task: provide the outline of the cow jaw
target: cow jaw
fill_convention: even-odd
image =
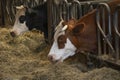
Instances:
[[[29,30],[27,26],[26,27],[26,22],[22,23],[18,22],[19,23],[14,24],[14,26],[11,32],[14,32],[16,36],[17,34],[17,36]]]
[[[50,51],[48,55],[48,57],[51,56],[52,58],[52,60],[50,61],[54,62],[58,61],[56,62],[62,62],[70,56],[73,56],[75,54],[76,48],[67,37],[67,42],[65,43],[65,47],[63,49],[59,49],[58,46],[57,41],[54,41]]]

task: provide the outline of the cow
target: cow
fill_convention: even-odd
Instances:
[[[48,58],[51,62],[56,63],[62,62],[69,57],[75,55],[77,51],[78,52],[83,52],[83,51],[95,53],[97,50],[97,32],[96,15],[96,9],[93,10],[89,12],[78,20],[72,19],[67,22],[63,20],[61,20],[57,27],[56,27],[54,36],[54,40],[48,55]],[[120,0],[114,0],[109,2],[108,3],[109,7],[110,6],[112,14],[114,12],[116,4],[120,4]]]
[[[44,2],[43,4],[30,8],[26,6],[20,5],[22,6],[18,6],[16,7],[17,11],[15,17],[15,22],[12,29],[10,33],[12,37],[14,37],[22,34],[27,31],[31,30],[35,28],[35,29],[39,30],[44,33],[44,37],[47,42],[48,36],[48,29],[47,25],[48,27],[47,14],[47,2]]]

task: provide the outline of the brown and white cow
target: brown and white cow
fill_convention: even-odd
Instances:
[[[86,51],[93,52],[97,51],[97,36],[96,32],[97,34],[96,28],[97,30],[96,17],[96,9],[88,13],[79,20],[75,21],[77,20],[72,19],[69,21],[68,21],[66,25],[62,24],[65,22],[63,20],[60,22],[56,29],[56,31],[54,35],[54,41],[52,46],[48,55],[48,57],[51,61],[56,63],[57,62],[61,62],[66,59],[70,56],[71,56],[75,55],[76,51],[77,50],[82,51]],[[120,0],[114,0],[108,3],[108,4],[110,7],[112,11],[113,12],[114,12],[115,6],[120,3]]]

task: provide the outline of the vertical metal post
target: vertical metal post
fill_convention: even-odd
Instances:
[[[61,12],[62,10],[62,15],[63,19],[67,21],[68,19],[69,21],[69,5],[67,1],[68,0],[63,0],[63,2],[61,4],[61,10],[62,8]]]
[[[71,13],[70,11],[71,15],[70,13],[71,18],[74,18],[78,19],[82,17],[82,5],[81,4],[78,0],[74,0],[71,5]],[[74,11],[74,9],[75,9],[75,10]]]
[[[105,10],[102,6],[102,27],[105,34],[106,34],[106,30],[105,23]],[[106,47],[107,49],[106,42],[103,38],[103,53],[106,54],[107,52],[107,50]]]
[[[47,9],[48,21],[48,35],[49,43],[51,46],[52,42],[52,19],[51,21],[52,17],[52,0],[47,0]]]
[[[3,27],[5,24],[5,0],[1,0],[1,11],[2,23]]]
[[[114,26],[116,34],[115,37],[115,44],[116,56],[116,61],[118,61],[119,60],[120,50],[119,51],[120,43],[120,34],[118,30],[119,30],[118,27],[118,12],[120,9],[120,5],[118,5],[115,10],[114,17]]]
[[[115,53],[115,51],[111,43],[112,42],[110,38],[112,34],[111,31],[111,18],[110,11],[111,13],[110,8],[108,5],[109,4],[104,3],[100,3],[97,8],[96,17],[96,21],[98,22],[96,22],[99,30],[107,44],[108,44],[109,49],[109,53],[112,53],[110,52]],[[100,13],[99,9],[102,5],[105,9],[106,7],[106,10],[108,14],[108,35],[106,35],[101,27],[100,22]],[[100,46],[97,47],[99,48]],[[99,43],[97,44],[99,45]],[[109,37],[108,38],[108,36],[109,36]]]
[[[101,37],[99,28],[97,28],[97,32],[98,38],[97,36],[98,40],[98,56],[101,56],[102,52],[101,45]],[[100,25],[100,14],[98,10],[97,9],[96,16],[97,26],[101,28]]]

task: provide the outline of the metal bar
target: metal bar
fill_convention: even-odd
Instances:
[[[88,8],[87,9],[86,13],[87,13],[93,10],[93,8],[94,10],[93,5],[95,5],[95,4],[88,2],[86,3]]]
[[[102,49],[101,44],[101,38],[100,31],[97,27],[97,36],[98,46],[97,44],[98,48],[98,56],[101,56],[102,52],[102,51],[101,47]]]
[[[54,15],[53,18],[54,20],[53,25],[55,26],[56,23],[57,25],[57,19],[58,15],[57,17],[58,13],[57,15],[58,10],[56,5],[52,5],[52,10],[53,8],[52,15]]]
[[[105,34],[106,34],[106,30],[105,23],[105,9],[103,7],[102,12],[102,27]],[[107,52],[107,48],[106,50],[107,47],[106,42],[103,38],[103,53],[106,54]]]
[[[91,59],[93,59],[98,62],[96,63],[97,65],[100,64],[104,63],[104,65],[102,66],[111,67],[112,68],[120,71],[120,64],[115,62],[116,61],[113,61],[109,59],[107,59],[105,60],[98,56],[88,53],[81,53],[87,56]],[[99,63],[98,61],[99,59]],[[98,65],[98,67],[99,67],[99,66]]]
[[[119,50],[120,52],[119,47],[119,42],[120,44],[119,40],[120,40],[118,36],[119,35],[115,35],[115,47],[116,53],[115,58],[116,56],[116,61],[120,60],[119,59]]]
[[[69,21],[69,15],[68,17],[69,11],[69,5],[67,1],[68,0],[63,0],[62,7],[62,11],[63,19],[67,21],[68,19]]]
[[[119,59],[119,57],[120,53],[119,55],[120,51],[119,48],[120,40],[119,42],[120,38],[120,34],[118,30],[118,12],[120,9],[120,5],[118,5],[115,10],[114,17],[114,24],[113,22],[114,26],[116,35],[115,36],[115,44],[116,56],[116,61],[120,60]]]
[[[5,24],[5,9],[4,11],[5,7],[5,0],[1,0],[1,11],[2,23],[3,27]]]
[[[120,32],[118,30],[118,12],[120,8],[120,6],[119,4],[116,8],[114,15],[114,26],[116,34],[120,37]]]
[[[81,4],[78,0],[74,0],[71,5],[71,18],[74,18],[72,14],[72,13],[74,9],[75,8],[73,8],[75,4],[77,8],[76,11],[75,18],[78,19],[81,17],[82,17],[82,8]]]
[[[103,6],[107,9],[108,15],[108,29],[110,37],[111,35],[111,18],[110,14],[111,10],[110,12],[110,6],[109,8],[108,4],[104,3],[100,3],[97,8],[96,15],[96,19],[98,28],[100,31],[102,35],[106,41],[112,51],[112,53],[115,53],[115,51],[111,43],[111,40],[109,39],[108,38],[105,34],[101,27],[100,22],[100,14],[99,9],[102,5]]]
[[[103,3],[110,1],[111,0],[97,0],[95,1],[89,1],[79,2],[83,5],[87,4],[85,3],[90,3],[94,4]]]
[[[52,7],[51,9],[52,5],[52,0],[48,0],[47,3],[47,11],[49,12],[48,17],[48,38],[50,46],[52,43],[52,27],[51,29],[52,25],[52,20],[51,20],[52,18],[51,14],[52,16]]]

